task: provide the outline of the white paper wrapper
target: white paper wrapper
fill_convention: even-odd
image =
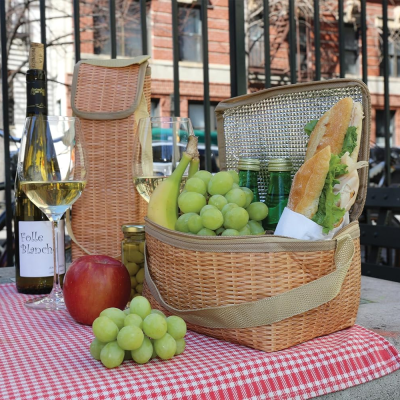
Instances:
[[[295,212],[286,207],[283,212],[280,218],[276,229],[274,235],[284,236],[304,240],[324,240],[331,239],[334,235],[337,232],[349,223],[349,212],[345,213],[342,223],[327,234],[323,234],[323,228],[319,225],[303,215]]]

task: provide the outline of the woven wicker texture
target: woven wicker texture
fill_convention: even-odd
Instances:
[[[122,236],[121,225],[129,223],[142,222],[147,211],[147,203],[140,197],[135,188],[132,180],[133,144],[137,126],[134,114],[126,119],[100,121],[96,120],[81,119],[88,157],[89,169],[89,178],[88,183],[79,201],[74,205],[72,213],[72,224],[73,232],[78,242],[92,254],[105,254],[115,257],[120,257]],[[122,68],[108,68],[82,64],[79,70],[77,89],[75,102],[79,109],[89,112],[114,112],[127,109],[132,104],[137,90],[139,66],[135,65]],[[147,101],[148,112],[150,110],[150,75],[146,75],[143,91]],[[85,253],[73,242],[72,249],[72,255],[73,259]]]
[[[171,306],[184,310],[235,304],[257,300],[279,294],[312,281],[335,270],[334,259],[334,250],[316,252],[316,251],[250,253],[227,253],[197,252],[173,247],[146,234],[146,243],[148,254],[148,264],[151,275],[165,301]],[[277,351],[353,325],[358,311],[360,291],[360,254],[359,239],[354,239],[356,252],[339,294],[335,299],[319,307],[307,312],[267,326],[237,329],[212,329],[189,324],[189,329],[221,339],[265,351]],[[145,284],[143,295],[150,299],[153,307],[162,309],[153,298]]]
[[[278,89],[272,94],[268,91],[264,92],[266,98],[262,99],[260,93],[254,93],[254,101],[251,95],[247,95],[247,103],[236,107],[234,102],[223,113],[223,131],[219,130],[219,144],[224,143],[220,161],[222,166],[228,169],[236,169],[240,157],[258,158],[261,163],[261,169],[259,175],[259,187],[260,199],[264,202],[268,184],[268,163],[271,158],[291,158],[293,165],[292,178],[304,161],[308,137],[304,131],[305,124],[314,119],[318,119],[339,100],[346,97],[350,97],[355,101],[363,103],[365,117],[363,127],[363,137],[358,160],[368,161],[369,153],[369,94],[364,86],[360,85],[357,81],[348,83],[338,80],[339,84],[333,83],[316,83],[309,85],[306,90],[302,86],[300,91],[295,84],[292,91],[280,94]],[[367,193],[362,183],[366,172],[366,168],[359,170],[361,184],[351,220],[358,219]],[[321,89],[324,85],[329,87]],[[220,140],[222,135],[225,140]]]

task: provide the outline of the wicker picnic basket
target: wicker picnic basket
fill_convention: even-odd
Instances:
[[[132,179],[132,167],[133,157],[139,157],[134,152],[134,139],[136,134],[138,119],[149,116],[151,95],[151,78],[147,55],[132,59],[104,60],[88,60],[77,63],[75,67],[71,95],[71,104],[74,114],[80,118],[84,135],[89,167],[89,177],[87,185],[80,199],[73,207],[71,221],[67,215],[67,225],[68,231],[73,240],[72,247],[72,258],[87,254],[104,254],[119,258],[121,253],[122,225],[127,223],[143,221],[147,211],[147,204],[136,191]]]
[[[199,237],[165,229],[146,219],[146,234],[147,262],[144,295],[150,298],[153,307],[159,308],[170,314],[181,315],[188,323],[189,329],[217,338],[269,352],[279,350],[352,326],[355,322],[360,296],[361,267],[358,220],[366,197],[367,172],[359,169],[360,188],[356,203],[351,210],[350,223],[330,240],[312,242],[270,235],[245,237]],[[274,88],[224,101],[217,108],[220,160],[223,170],[236,168],[239,156],[257,158],[261,160],[260,197],[264,198],[267,185],[266,175],[268,160],[274,157],[291,157],[296,172],[304,160],[307,138],[302,128],[310,119],[317,119],[338,100],[349,96],[362,103],[364,111],[363,134],[358,160],[369,160],[370,98],[367,87],[360,81],[343,79]]]

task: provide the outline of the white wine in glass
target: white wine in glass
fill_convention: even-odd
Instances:
[[[139,194],[148,202],[155,188],[174,171],[181,158],[182,153],[185,151],[189,135],[194,135],[193,127],[189,118],[173,117],[150,117],[140,119],[134,145],[133,178],[134,184]],[[185,175],[182,180],[182,189],[187,178]]]
[[[37,309],[54,310],[64,309],[65,305],[59,278],[58,247],[58,236],[59,222],[65,212],[80,196],[87,182],[87,165],[80,122],[78,118],[69,117],[45,116],[40,115],[26,118],[19,156],[17,170],[21,188],[27,196],[47,217],[52,222],[53,240],[52,250],[54,265],[54,279],[52,291],[48,296],[31,300],[25,303],[28,307]]]

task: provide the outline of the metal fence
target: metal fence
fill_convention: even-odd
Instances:
[[[6,2],[2,0],[0,4],[0,14],[2,61],[2,83],[4,136],[5,178],[6,219],[8,259],[8,265],[13,265],[13,255],[11,250],[13,246],[12,221],[12,186],[10,170],[10,139],[7,77],[8,73],[7,57]],[[245,53],[245,12],[246,2],[242,0],[229,0],[229,26],[231,93],[232,97],[243,94],[247,92]],[[210,101],[210,94],[207,8],[210,0],[196,0],[201,7],[203,76],[206,165],[207,170],[211,169]],[[389,93],[388,12],[388,0],[382,0],[383,38],[384,113],[386,186],[390,186],[390,139],[389,132],[390,116]],[[178,0],[171,0],[172,10],[173,68],[173,102],[175,115],[180,115],[179,64]],[[297,47],[295,10],[296,0],[288,0],[290,81],[296,84],[296,51]],[[313,18],[315,63],[314,80],[321,80],[320,9],[320,0],[313,0],[314,12]],[[271,85],[271,66],[269,61],[270,47],[270,22],[268,12],[263,12],[263,19],[264,38],[262,43],[264,48],[264,54],[262,58],[268,61],[264,63],[265,82],[264,87],[268,89]],[[361,15],[360,27],[362,55],[362,78],[364,82],[368,83],[367,60],[367,28],[366,1],[361,1]],[[344,78],[345,72],[344,13],[344,0],[338,0],[338,22],[340,76]],[[81,57],[80,16],[80,0],[73,0],[73,15],[75,60],[79,61]],[[116,5],[115,0],[109,0],[111,58],[117,58]],[[146,15],[146,0],[139,0],[140,6],[142,49],[143,54],[148,54]],[[40,15],[41,41],[46,44],[46,0],[40,0]],[[269,0],[263,0],[264,10],[269,10]]]

